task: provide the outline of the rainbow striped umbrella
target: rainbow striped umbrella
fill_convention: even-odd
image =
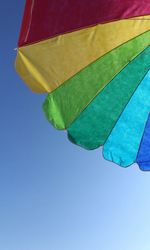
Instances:
[[[67,130],[69,140],[76,144],[89,150],[103,146],[103,154],[106,159],[125,167],[137,162],[141,170],[150,170],[150,58],[150,1],[132,0],[96,0],[92,1],[88,0],[43,0],[26,0],[26,4],[18,45],[18,51],[16,61],[16,70],[27,85],[36,93],[48,93],[45,101],[43,105],[43,109],[47,118],[54,127],[58,129]]]

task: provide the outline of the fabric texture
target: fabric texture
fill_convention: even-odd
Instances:
[[[150,43],[150,32],[147,32],[142,35],[124,44],[116,49],[112,50],[112,51],[93,63],[89,66],[84,69],[69,80],[64,83],[64,84],[48,95],[44,103],[43,108],[46,115],[48,119],[56,128],[60,129],[64,129],[68,128],[71,124],[87,106],[102,89],[123,69],[126,65],[146,48]]]
[[[112,161],[119,165],[123,167],[127,167],[135,162],[140,144],[148,117],[150,109],[150,69],[149,71],[135,92],[119,119],[107,140],[104,146],[103,154],[105,159]]]
[[[91,150],[103,145],[103,154],[105,159],[112,161],[123,167],[127,167],[136,162],[143,171],[150,170],[150,51],[150,0],[65,0],[26,0],[24,14],[18,44],[17,55],[15,65],[16,70],[28,87],[35,93],[48,93],[43,105],[43,110],[49,122],[57,129],[67,129],[68,137],[72,142],[84,148]]]
[[[134,92],[150,68],[150,46],[145,51],[138,56],[123,69],[95,98],[71,125],[68,129],[68,136],[71,141],[76,144],[87,149],[94,149],[104,144],[120,116],[125,107],[132,96]]]
[[[18,45],[19,47],[23,45],[37,42],[51,37],[69,32],[86,27],[95,25],[99,23],[108,22],[115,20],[127,18],[135,16],[139,16],[146,15],[150,14],[150,1],[148,0],[109,0],[93,0],[95,1],[87,0],[58,0],[60,1],[52,0],[26,0],[26,4],[22,26],[19,40]]]
[[[16,69],[19,74],[27,85],[35,92],[39,93],[48,92],[55,90],[55,89],[84,68],[88,65],[113,49],[119,46],[137,36],[145,32],[150,29],[150,16],[146,16],[146,20],[123,20],[96,26],[89,28],[70,33],[27,46],[24,46],[18,49],[18,53],[16,61]]]
[[[145,130],[143,136],[140,146],[138,154],[136,161],[138,164],[141,170],[146,171],[150,171],[150,116],[149,114],[149,118],[147,122]],[[149,83],[150,85],[150,82]]]

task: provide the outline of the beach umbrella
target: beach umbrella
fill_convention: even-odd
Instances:
[[[125,167],[137,162],[142,170],[148,170],[148,154],[145,153],[149,146],[149,125],[148,118],[150,110],[150,87],[150,2],[147,0],[141,2],[140,0],[127,1],[115,0],[96,0],[92,1],[86,0],[79,1],[67,0],[44,0],[27,0],[26,3],[18,45],[16,64],[16,70],[27,85],[36,93],[48,93],[43,105],[43,109],[48,120],[56,129],[67,129],[68,137],[73,143],[90,150],[104,145],[103,152],[105,158]]]

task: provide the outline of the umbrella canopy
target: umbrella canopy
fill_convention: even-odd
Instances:
[[[104,145],[103,152],[105,158],[118,164],[124,168],[136,162],[142,170],[150,170],[150,118],[148,119],[150,111],[150,15],[150,4],[149,0],[142,1],[140,0],[127,1],[115,0],[97,0],[93,1],[87,0],[77,1],[69,0],[52,1],[46,0],[27,0],[18,44],[18,51],[16,61],[16,69],[21,77],[31,90],[37,93],[48,93],[45,101],[43,105],[43,109],[48,120],[58,129],[67,129],[69,139],[74,143],[87,149],[94,149]]]

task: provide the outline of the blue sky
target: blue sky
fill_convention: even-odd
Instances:
[[[16,47],[24,5],[24,0],[14,0],[1,2],[0,28],[1,34],[0,45],[0,84],[1,88],[0,111],[1,120],[0,125],[0,250],[105,250],[150,250],[150,173],[142,173],[135,164],[126,170],[102,159],[101,149],[94,151],[86,151],[72,144],[67,140],[65,132],[55,130],[46,120],[41,108],[45,95],[38,95],[31,92],[25,85],[15,72],[14,65],[16,53],[14,49]]]

